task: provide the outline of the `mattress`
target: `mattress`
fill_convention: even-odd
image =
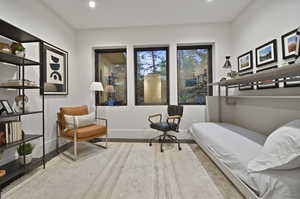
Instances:
[[[276,170],[256,173],[248,173],[247,168],[248,162],[256,156],[260,152],[267,137],[256,132],[227,123],[198,123],[192,125],[190,131],[194,137],[196,142],[200,142],[199,144],[203,145],[214,154],[216,158],[230,169],[233,174],[246,184],[249,188],[253,190],[260,199],[300,199],[300,169],[284,171],[274,171]]]

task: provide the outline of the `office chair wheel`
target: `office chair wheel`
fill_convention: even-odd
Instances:
[[[162,150],[161,148],[161,152],[164,152],[163,148]]]
[[[150,148],[152,145],[151,141],[149,144]]]
[[[181,151],[183,149],[180,147],[178,147],[179,151]]]

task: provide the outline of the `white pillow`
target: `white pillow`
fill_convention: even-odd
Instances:
[[[272,133],[267,139],[264,145],[260,154],[255,158],[249,162],[248,167],[248,172],[255,172],[262,171],[270,169],[284,170],[293,169],[300,167],[300,120],[295,120],[279,128]]]
[[[74,129],[74,124],[75,124],[77,128],[88,126],[92,125],[96,123],[95,118],[95,114],[93,113],[89,113],[91,114],[82,115],[78,116],[66,115],[64,117],[67,129]]]

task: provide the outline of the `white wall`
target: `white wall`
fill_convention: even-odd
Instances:
[[[300,0],[254,0],[243,13],[232,22],[232,53],[234,66],[237,66],[237,57],[251,50],[253,51],[254,71],[256,71],[255,62],[255,48],[264,44],[274,39],[277,39],[278,53],[278,63],[267,65],[264,67],[268,67],[276,65],[281,65],[289,60],[283,61],[281,36],[295,29],[300,26],[300,14],[299,10],[300,4]],[[258,90],[251,92],[246,92],[244,91],[240,94],[253,95],[299,95],[300,89],[286,89]],[[279,85],[283,88],[283,82]]]
[[[78,51],[78,64],[81,69],[81,76],[82,80],[79,86],[85,104],[94,104],[94,98],[89,97],[92,95],[88,89],[89,85],[94,78],[94,59],[93,48],[127,47],[127,69],[128,101],[128,106],[124,107],[99,107],[101,116],[108,118],[110,130],[114,134],[111,136],[126,137],[145,137],[149,125],[147,118],[148,114],[166,112],[166,106],[134,106],[134,75],[133,52],[134,46],[145,45],[143,46],[160,45],[168,45],[170,52],[170,104],[177,104],[177,80],[176,45],[185,43],[188,44],[205,44],[210,43],[214,45],[213,78],[216,80],[220,79],[222,72],[219,67],[224,63],[225,56],[230,54],[230,25],[225,24],[207,24],[191,25],[169,26],[144,27],[134,28],[117,28],[79,31],[78,36],[77,45]],[[205,121],[205,106],[185,106],[183,122],[181,128],[186,130],[192,122]]]
[[[75,105],[79,104],[80,100],[78,97],[80,92],[77,88],[78,76],[79,73],[77,69],[75,49],[75,32],[52,12],[37,0],[0,0],[0,18],[19,27],[32,34],[69,52],[69,96],[45,96],[45,111],[46,115],[45,119],[46,123],[46,147],[47,151],[53,150],[55,146],[55,135],[56,113],[59,107],[68,105]],[[26,116],[24,126],[26,132],[37,131],[40,133],[41,126],[40,125],[42,120],[38,120],[37,116]],[[1,80],[12,78],[15,69],[2,65],[1,66]],[[14,148],[6,151],[0,162],[1,165],[15,157],[13,155],[16,150]],[[34,106],[40,105],[40,98],[38,92],[34,97],[30,97],[31,104]],[[38,51],[32,51],[31,47],[28,49],[27,55],[31,57],[38,57],[37,55]],[[41,146],[37,145],[34,152],[37,156],[40,154]],[[36,71],[32,70],[27,72],[32,76],[36,75]],[[2,93],[7,91],[0,92],[1,98],[6,98]],[[9,98],[12,100],[14,95]],[[39,145],[41,142],[37,142]]]
[[[255,48],[265,43],[274,39],[277,39],[278,45],[278,63],[280,66],[283,62],[281,36],[297,28],[300,24],[300,11],[299,13],[300,4],[300,0],[255,0],[243,13],[232,22],[232,50],[234,59],[233,60],[234,65],[237,66],[237,57],[242,54],[251,50],[253,50],[253,54],[255,59]],[[291,120],[300,118],[299,113],[299,100],[282,98],[272,99],[273,98],[257,99],[252,98],[244,99],[236,99],[236,105],[231,107],[232,122],[237,124],[257,131],[265,134],[269,134],[275,128]],[[264,95],[268,96],[285,95],[300,95],[300,88],[282,88],[278,89],[256,90],[249,92],[238,92],[242,95]],[[253,70],[256,71],[255,65]]]

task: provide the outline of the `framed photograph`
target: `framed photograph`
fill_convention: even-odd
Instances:
[[[7,100],[0,100],[0,102],[2,106],[1,113],[4,112],[8,113],[6,114],[10,114],[14,113],[14,112],[13,108],[12,108]]]
[[[268,80],[256,82],[258,83],[257,85],[257,89],[266,89],[279,88],[279,84],[278,82],[274,82],[274,81],[278,81],[278,79],[274,79],[276,80]],[[259,70],[258,72],[257,70],[257,73],[262,72],[267,70],[271,70],[276,68],[279,66],[274,66],[272,67],[271,67]],[[262,83],[264,84],[261,84]]]
[[[68,95],[68,52],[65,51],[48,43],[44,42],[43,42],[40,47],[41,51],[41,56],[42,60],[41,71],[42,76],[41,80],[41,84],[44,88],[44,93],[41,89],[41,94],[48,95]]]
[[[277,40],[273,40],[273,41],[267,43],[257,48],[256,49],[256,66],[259,67],[276,62],[277,62],[278,58],[277,53]]]
[[[238,72],[242,72],[253,68],[253,51],[250,51],[238,57]]]
[[[282,36],[282,45],[283,59],[287,59],[294,58],[296,56],[296,52],[298,40],[297,35],[297,29],[294,30]]]
[[[249,83],[251,84],[239,84],[239,90],[242,91],[249,90],[253,90],[254,88],[254,87],[253,83]],[[240,76],[244,76],[249,75],[254,73],[252,72],[245,72],[247,73],[242,73],[238,75]]]

